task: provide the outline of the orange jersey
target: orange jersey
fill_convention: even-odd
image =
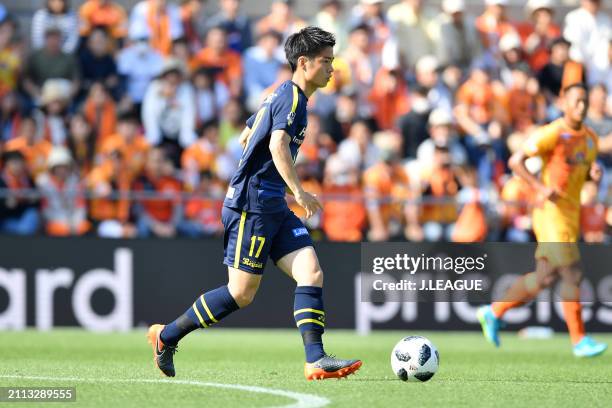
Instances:
[[[195,71],[199,68],[220,68],[220,71],[216,79],[221,81],[228,87],[232,81],[241,79],[242,75],[242,67],[241,56],[237,52],[228,49],[220,55],[216,55],[214,51],[210,48],[203,48],[190,62],[191,69]]]
[[[107,155],[116,150],[121,152],[123,161],[126,167],[130,170],[131,176],[135,176],[141,173],[143,169],[149,147],[147,140],[142,136],[138,136],[130,143],[126,143],[125,138],[118,134],[112,134],[105,139],[99,146],[98,153],[103,155]]]
[[[400,164],[390,165],[383,162],[379,162],[365,170],[363,174],[363,184],[368,206],[375,206],[380,209],[385,224],[387,224],[391,218],[401,218],[401,211],[402,205],[395,202],[397,200],[404,200],[410,198],[409,191],[409,178]]]
[[[529,156],[539,156],[543,159],[542,181],[545,185],[554,188],[562,197],[552,205],[570,213],[578,219],[580,206],[580,193],[589,171],[591,165],[597,157],[597,135],[589,128],[583,125],[580,130],[573,130],[566,125],[564,119],[560,118],[547,125],[540,127],[528,138],[523,147],[524,152]]]
[[[117,3],[103,3],[99,0],[87,0],[79,9],[79,16],[81,24],[80,31],[81,36],[87,37],[94,27],[100,26],[105,27],[114,38],[122,38],[126,36],[127,32],[127,15],[122,6]]]
[[[43,139],[30,145],[23,136],[22,136],[9,140],[4,147],[6,151],[18,151],[22,153],[26,161],[28,169],[32,177],[35,178],[46,170],[47,166],[47,158],[53,146],[49,141]]]

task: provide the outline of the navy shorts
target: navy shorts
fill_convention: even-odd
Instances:
[[[295,214],[287,208],[285,211],[273,213],[253,213],[230,208],[224,206],[222,210],[222,220],[224,227],[224,264],[254,274],[262,274],[268,257],[272,258],[275,263],[284,256],[298,249],[314,245],[305,226]]]

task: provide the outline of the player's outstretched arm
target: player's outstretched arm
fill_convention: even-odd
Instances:
[[[269,146],[274,164],[277,170],[294,196],[297,203],[306,210],[306,218],[310,217],[322,208],[321,203],[317,200],[315,196],[304,191],[300,182],[292,160],[289,144],[291,139],[288,133],[283,130],[277,130],[272,132]]]

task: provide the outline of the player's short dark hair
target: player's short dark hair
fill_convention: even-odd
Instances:
[[[309,26],[292,35],[287,39],[284,47],[287,60],[291,67],[293,73],[297,68],[297,61],[299,57],[304,56],[309,58],[313,58],[322,52],[326,47],[332,47],[337,43],[333,34],[315,26]]]
[[[575,82],[577,83],[572,83],[566,86],[562,89],[562,95],[564,95],[569,91],[576,88],[582,89],[587,93],[588,93],[588,89],[586,85],[582,82]]]

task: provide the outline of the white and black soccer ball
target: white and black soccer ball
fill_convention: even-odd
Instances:
[[[439,354],[437,349],[429,339],[421,336],[408,336],[399,341],[392,350],[391,357],[391,366],[393,371],[402,381],[425,382],[432,378],[438,369],[439,365]]]

